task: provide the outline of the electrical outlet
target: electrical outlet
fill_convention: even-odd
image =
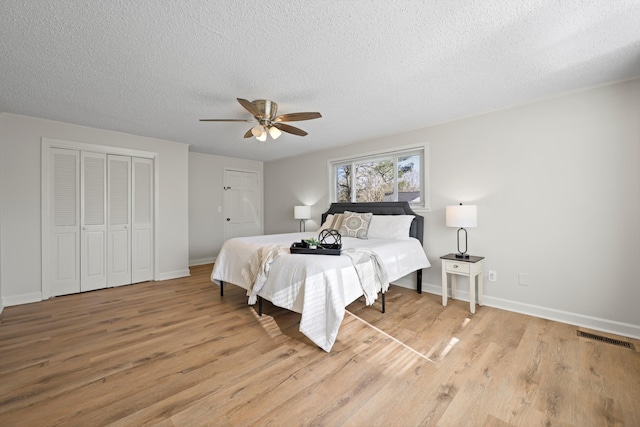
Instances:
[[[496,282],[497,280],[497,272],[492,270],[489,270],[488,275],[488,281],[491,282]]]

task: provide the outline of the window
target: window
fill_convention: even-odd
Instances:
[[[415,206],[425,206],[425,173],[424,169],[425,147],[375,154],[352,159],[338,160],[330,162],[333,189],[332,194],[332,202],[368,202],[391,201],[406,201]]]

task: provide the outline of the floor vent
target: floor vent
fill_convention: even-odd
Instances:
[[[578,336],[607,343],[626,348],[633,350],[636,350],[633,344],[629,342],[611,338],[598,335],[578,330],[577,333]]]

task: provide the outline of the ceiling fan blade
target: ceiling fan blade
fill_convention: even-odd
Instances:
[[[299,113],[293,113],[285,114],[277,116],[274,120],[276,122],[283,122],[298,121],[309,120],[323,117],[319,112],[301,112]]]
[[[250,129],[244,134],[244,138],[249,138],[253,136],[252,133],[252,129]]]
[[[262,111],[261,111],[253,104],[249,101],[245,99],[237,98],[237,101],[248,111],[254,116],[257,118],[265,118],[265,116]]]
[[[274,126],[284,132],[300,136],[306,136],[308,133],[301,129],[282,123],[273,123],[273,127]]]
[[[198,121],[209,122],[252,122],[252,120],[240,119],[201,119]]]

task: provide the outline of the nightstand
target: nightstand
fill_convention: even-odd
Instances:
[[[442,263],[442,302],[443,306],[447,306],[447,274],[451,274],[451,298],[456,299],[456,275],[469,277],[470,287],[469,297],[470,307],[470,312],[475,314],[476,286],[476,276],[478,284],[478,303],[481,307],[483,304],[482,298],[483,294],[483,261],[484,257],[474,256],[469,256],[469,258],[458,258],[453,253],[441,257]]]

